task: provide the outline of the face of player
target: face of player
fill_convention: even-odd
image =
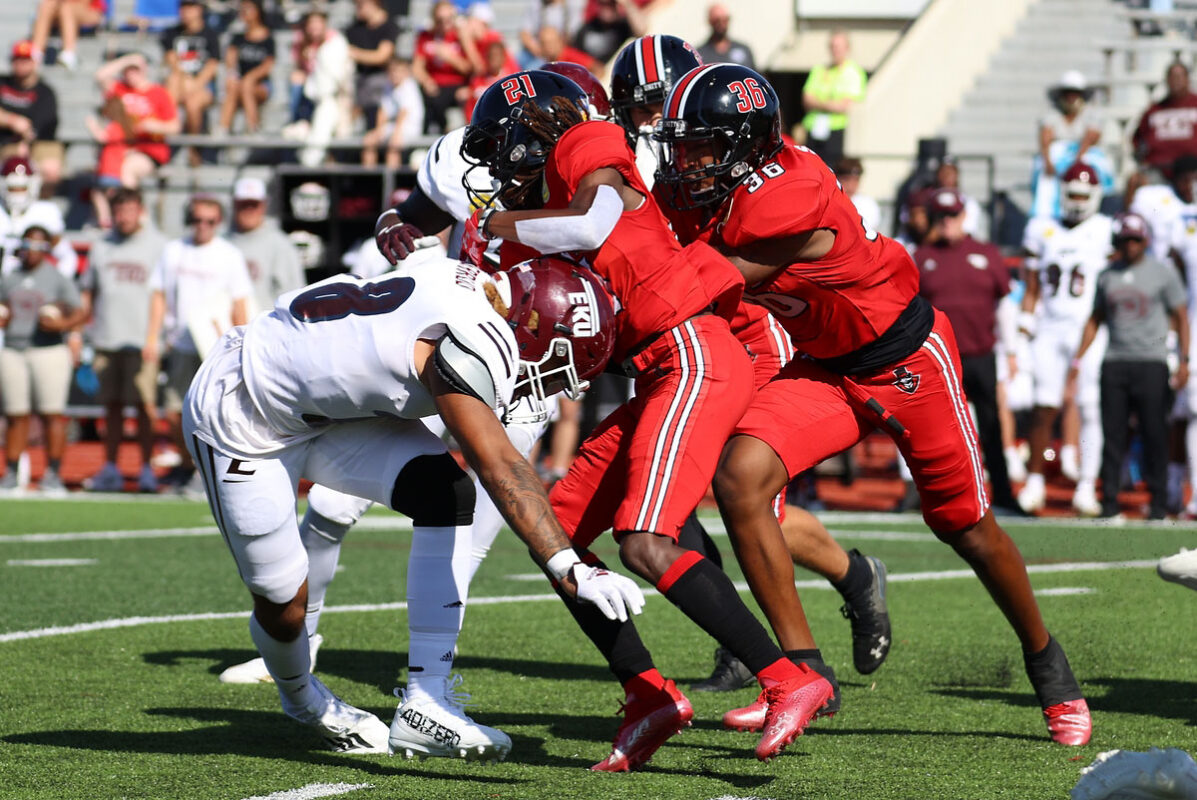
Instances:
[[[709,140],[682,140],[673,145],[675,162],[679,172],[684,173],[703,169],[712,165],[717,161],[714,144]],[[714,176],[706,176],[690,185],[690,193],[695,194],[709,191],[714,188],[715,180]]]
[[[656,125],[662,117],[663,111],[663,103],[650,104],[642,106],[631,107],[628,112],[633,125],[637,131],[647,126],[651,127]]]
[[[1179,198],[1186,203],[1192,203],[1194,200],[1194,181],[1197,180],[1197,173],[1188,172],[1190,173],[1179,173],[1173,176],[1173,188]]]
[[[18,251],[23,268],[29,271],[34,270],[43,263],[48,255],[51,245],[48,234],[40,229],[34,228],[27,231],[22,238]]]
[[[198,203],[194,206],[192,218],[193,232],[193,240],[198,245],[203,245],[212,241],[215,237],[222,219],[220,209],[212,204]]]
[[[128,237],[137,232],[140,227],[141,221],[142,207],[140,203],[132,201],[126,201],[114,205],[112,210],[114,227],[121,236]]]

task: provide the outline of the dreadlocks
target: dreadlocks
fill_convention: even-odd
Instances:
[[[569,129],[587,120],[587,113],[567,97],[553,96],[551,111],[529,101],[523,105],[520,123],[543,144],[543,163],[519,175],[519,187],[510,192],[503,202],[509,209],[527,208],[534,187],[539,191],[541,175],[553,148],[561,136]]]

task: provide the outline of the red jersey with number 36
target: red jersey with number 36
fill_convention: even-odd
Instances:
[[[739,302],[744,280],[735,268],[704,242],[696,242],[683,249],[640,175],[623,129],[612,123],[589,120],[566,131],[554,146],[544,173],[547,209],[567,208],[583,178],[601,168],[617,169],[627,184],[646,198],[636,210],[624,211],[614,229],[599,249],[588,256],[592,269],[606,280],[622,308],[618,314],[619,330],[613,361],[622,360],[648,337],[668,330],[703,311],[711,308],[729,320]]]
[[[730,249],[739,249],[760,241],[785,237],[817,229],[829,229],[837,235],[829,252],[813,262],[795,262],[764,282],[745,288],[744,300],[768,308],[790,334],[796,349],[816,358],[831,358],[846,354],[874,341],[891,326],[919,292],[918,269],[902,245],[865,227],[851,200],[844,194],[832,172],[818,156],[805,148],[790,146],[782,150],[735,189],[715,233]]]

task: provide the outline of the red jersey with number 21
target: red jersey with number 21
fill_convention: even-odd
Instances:
[[[604,167],[618,170],[626,183],[646,198],[636,210],[624,211],[610,235],[590,259],[591,268],[605,279],[622,307],[617,317],[619,329],[614,360],[620,360],[651,335],[666,331],[710,308],[730,319],[739,300],[744,280],[726,259],[701,241],[683,249],[638,172],[633,151],[629,148],[623,128],[609,122],[587,121],[565,131],[553,149],[544,173],[547,196],[544,208],[567,208],[584,176]]]
[[[743,300],[767,307],[791,336],[796,349],[818,359],[842,356],[874,341],[892,325],[918,292],[918,270],[903,245],[864,227],[859,213],[820,157],[803,147],[786,147],[735,189],[717,233],[726,245],[735,250],[762,240],[781,238],[816,229],[831,229],[837,236],[829,252],[813,262],[796,262],[776,273],[770,280],[746,287]]]

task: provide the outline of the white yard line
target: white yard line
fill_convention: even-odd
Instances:
[[[1060,587],[1037,590],[1033,593],[1037,596],[1044,597],[1085,595],[1094,594],[1098,591],[1090,587]]]
[[[88,566],[99,564],[98,559],[84,558],[75,559],[67,558],[61,558],[59,559],[10,559],[6,562],[8,566],[51,567]]]
[[[153,624],[245,618],[249,617],[249,611],[236,611],[170,615],[152,617],[146,616],[113,619],[0,634],[0,643]],[[1029,566],[1028,572],[1036,574],[1064,573],[1086,571],[1107,571],[1111,570],[1156,567],[1156,560],[1066,563]],[[951,570],[949,571],[888,574],[889,582],[916,582],[949,579],[974,578],[972,570]],[[469,598],[469,605],[497,605],[527,602],[550,602],[559,600],[556,594],[528,594],[507,596]],[[341,613],[404,610],[408,607],[406,602],[395,603],[325,606],[323,613]],[[800,588],[831,589],[825,580],[809,580],[795,583]],[[735,587],[742,592],[748,591],[747,584],[740,582]],[[654,590],[644,590],[645,595],[659,594]]]
[[[0,543],[38,543],[107,540],[143,539],[156,538],[174,538],[218,535],[219,531],[215,526],[198,527],[164,528],[137,530],[119,530],[54,533],[34,533],[0,536]]]
[[[299,788],[272,793],[268,795],[245,798],[245,800],[313,800],[320,798],[342,795],[368,788],[373,788],[372,784],[365,783],[359,784],[335,783],[337,784],[314,783]]]

